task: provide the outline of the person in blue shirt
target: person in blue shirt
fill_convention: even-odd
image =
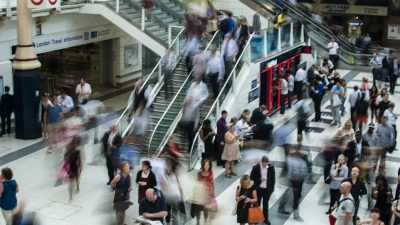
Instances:
[[[321,104],[323,96],[325,93],[325,86],[322,81],[322,79],[320,76],[316,76],[315,80],[315,84],[313,88],[311,89],[312,93],[312,98],[314,103],[315,117],[312,121],[315,122],[320,122],[321,118]]]
[[[3,182],[0,186],[0,208],[2,209],[2,213],[6,223],[6,225],[12,225],[12,221],[13,211],[16,208],[17,204],[17,200],[16,195],[19,191],[18,185],[16,181],[13,179],[13,173],[11,169],[7,167],[2,169],[1,174],[3,178]]]
[[[47,113],[48,117],[48,125],[49,143],[49,147],[47,153],[51,153],[53,148],[56,144],[56,136],[58,128],[58,125],[61,120],[63,115],[61,106],[58,105],[58,101],[57,97],[53,97],[52,100],[52,105],[49,105]]]
[[[341,126],[341,116],[340,111],[342,103],[342,100],[341,100],[344,95],[344,89],[341,84],[341,82],[337,82],[336,85],[333,86],[330,93],[331,97],[331,106],[333,121],[330,125],[333,126],[338,125],[340,128]]]
[[[229,33],[232,33],[233,35],[233,30],[236,26],[236,22],[235,21],[232,17],[232,12],[227,12],[227,18],[223,19],[220,23],[224,24],[220,26],[222,33],[222,39],[224,39],[225,35]]]

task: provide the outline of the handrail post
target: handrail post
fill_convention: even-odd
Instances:
[[[311,38],[309,36],[307,43],[308,46],[311,46]]]
[[[293,46],[294,44],[294,35],[293,31],[295,30],[293,30],[294,26],[292,21],[290,24],[290,46]]]
[[[171,42],[172,30],[171,25],[169,25],[168,28],[168,46],[172,45],[171,44]]]
[[[304,42],[304,25],[302,22],[301,26],[300,37],[300,42]]]
[[[278,35],[277,40],[278,38],[277,45],[277,50],[280,52],[282,49],[281,43],[282,45],[281,40],[281,32],[282,28],[280,26],[278,30]]]
[[[141,30],[144,31],[145,29],[145,10],[142,6],[142,10],[140,11],[142,11],[141,22]]]
[[[175,45],[176,45],[175,49],[177,53],[178,56],[180,53],[180,38],[178,37],[176,42]]]
[[[216,113],[215,118],[217,118],[220,113],[220,104],[219,99],[217,99],[216,106]]]
[[[264,29],[264,40],[263,53],[264,57],[267,57],[267,51],[268,53],[267,47],[268,49],[268,41],[267,36],[268,32],[267,31],[268,27],[265,31]]]
[[[161,82],[162,73],[162,69],[160,64],[159,69],[158,82]]]
[[[119,13],[119,0],[116,0],[116,13]]]
[[[236,93],[236,70],[234,70],[233,73],[232,88],[234,96]]]
[[[11,3],[9,2],[12,0],[6,0],[6,17],[12,17]]]

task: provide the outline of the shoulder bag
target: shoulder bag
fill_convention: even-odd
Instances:
[[[256,224],[265,221],[265,218],[262,210],[261,207],[256,205],[255,207],[251,206],[250,207],[248,210],[248,221],[246,221],[250,224]]]

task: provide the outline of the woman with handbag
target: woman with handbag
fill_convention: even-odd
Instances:
[[[120,163],[120,172],[111,182],[111,187],[113,187],[115,191],[114,200],[114,208],[116,212],[117,224],[118,225],[124,225],[125,223],[125,212],[129,207],[129,192],[132,188],[131,187],[131,178],[132,176],[129,172],[129,166],[128,162],[124,161]]]
[[[209,216],[209,211],[217,211],[217,206],[215,198],[214,185],[214,180],[211,161],[207,159],[202,161],[200,170],[197,175],[197,180],[201,185],[197,185],[195,189],[195,194],[202,192],[203,199],[202,200],[202,204],[198,202],[197,204],[193,204],[192,207],[194,207],[194,211],[197,223],[195,224],[200,225],[201,210],[204,214],[205,225],[206,224]]]
[[[247,223],[250,224],[248,220],[249,218],[249,210],[253,204],[257,204],[257,195],[256,190],[253,186],[252,188],[251,180],[249,175],[243,175],[240,180],[240,185],[237,187],[236,192],[235,199],[237,203],[236,211],[237,217],[237,222],[241,225],[243,225]]]
[[[223,152],[221,159],[226,161],[225,164],[225,168],[226,172],[225,176],[229,178],[236,175],[233,171],[234,166],[234,162],[240,159],[240,149],[239,144],[240,146],[239,140],[240,136],[235,132],[235,125],[234,123],[230,123],[226,126],[228,127],[228,132],[226,132],[225,137],[225,144]]]

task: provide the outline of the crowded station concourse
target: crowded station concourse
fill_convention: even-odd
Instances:
[[[0,47],[13,46],[8,56],[0,57],[0,91],[0,173],[0,224],[13,225],[104,225],[174,225],[271,224],[400,225],[400,153],[397,146],[398,101],[397,78],[400,74],[399,51],[392,42],[385,42],[359,23],[351,22],[351,37],[347,38],[333,24],[331,17],[321,17],[320,3],[304,4],[299,1],[228,1],[224,0],[202,1],[151,0],[137,1],[64,1],[52,3],[20,0],[3,6],[0,16],[8,18],[0,28]],[[231,5],[247,5],[239,10]]]

